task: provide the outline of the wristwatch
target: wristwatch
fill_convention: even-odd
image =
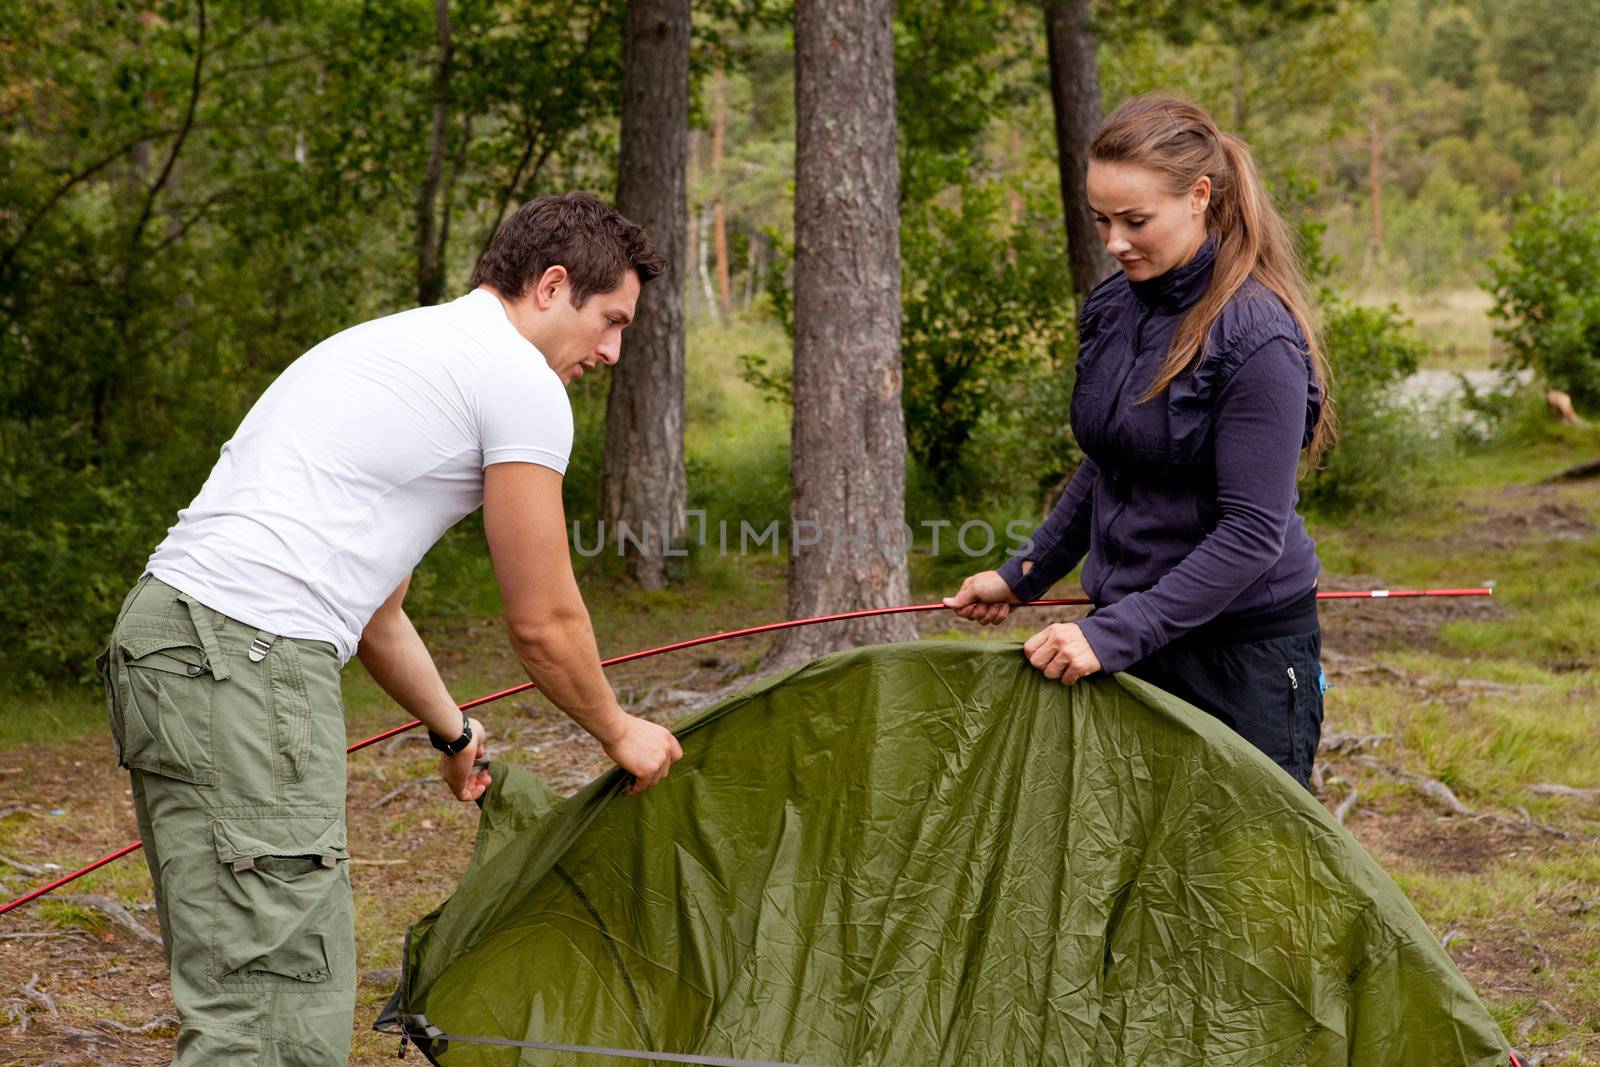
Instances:
[[[473,739],[473,735],[469,719],[463,716],[462,731],[459,737],[453,741],[448,741],[430,729],[427,735],[433,748],[447,755],[454,755],[458,754],[470,745]]]

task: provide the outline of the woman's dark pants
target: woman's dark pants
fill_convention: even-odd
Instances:
[[[1129,673],[1159,687],[1213,715],[1268,756],[1301,784],[1308,785],[1320,738],[1323,715],[1320,657],[1320,629],[1304,634],[1233,643],[1186,643],[1181,640],[1156,652],[1129,668]]]

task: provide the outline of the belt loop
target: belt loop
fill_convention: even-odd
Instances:
[[[229,676],[226,658],[222,652],[213,627],[205,625],[205,616],[207,609],[186,594],[178,593],[178,599],[186,606],[200,642],[206,654],[213,678],[218,681],[226,680]]]

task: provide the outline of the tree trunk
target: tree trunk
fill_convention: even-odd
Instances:
[[[611,372],[601,490],[603,514],[623,545],[622,524],[634,532],[644,549],[628,543],[628,573],[643,587],[657,590],[667,584],[666,560],[671,544],[681,539],[685,530],[686,486],[683,439],[685,416],[685,338],[683,296],[687,210],[688,85],[691,24],[691,0],[629,0],[625,21],[623,95],[617,208],[646,229],[671,263],[669,274],[643,287],[633,322],[625,332],[621,360]]]
[[[713,81],[713,125],[711,141],[711,164],[713,195],[714,235],[718,299],[722,315],[726,316],[731,310],[730,269],[724,208],[723,163],[726,118],[722,74],[718,70]]]
[[[789,610],[795,617],[904,603],[909,596],[904,509],[906,446],[901,400],[901,311],[892,0],[797,0],[795,24],[796,82],[796,153],[793,398]],[[778,667],[856,643],[912,639],[916,628],[902,615],[784,631],[767,662]]]
[[[436,202],[443,176],[448,132],[448,94],[453,50],[449,22],[448,0],[434,0],[437,46],[432,82],[433,112],[430,151],[416,206],[417,272],[417,298],[420,305],[426,306],[438,303],[443,289],[442,257],[437,243]]]
[[[714,322],[720,322],[722,318],[720,307],[712,282],[709,251],[709,239],[713,226],[711,212],[707,211],[698,217],[695,224],[697,273],[701,284],[709,318]]]
[[[1046,22],[1052,101],[1054,110],[1060,180],[1071,273],[1076,297],[1081,301],[1096,284],[1115,270],[1115,264],[1099,238],[1088,203],[1086,181],[1088,150],[1101,120],[1100,89],[1094,39],[1090,24],[1091,0],[1046,0]]]

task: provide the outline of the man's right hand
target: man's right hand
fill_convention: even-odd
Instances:
[[[986,625],[996,625],[1005,621],[1012,606],[1021,603],[997,570],[989,570],[973,575],[964,581],[955,596],[944,598],[943,603],[954,610],[959,617]]]
[[[644,719],[622,713],[622,733],[616,738],[603,742],[603,748],[607,755],[626,771],[633,775],[635,780],[626,791],[627,795],[637,795],[657,784],[667,775],[672,764],[682,757],[683,753],[676,737],[666,728]]]

